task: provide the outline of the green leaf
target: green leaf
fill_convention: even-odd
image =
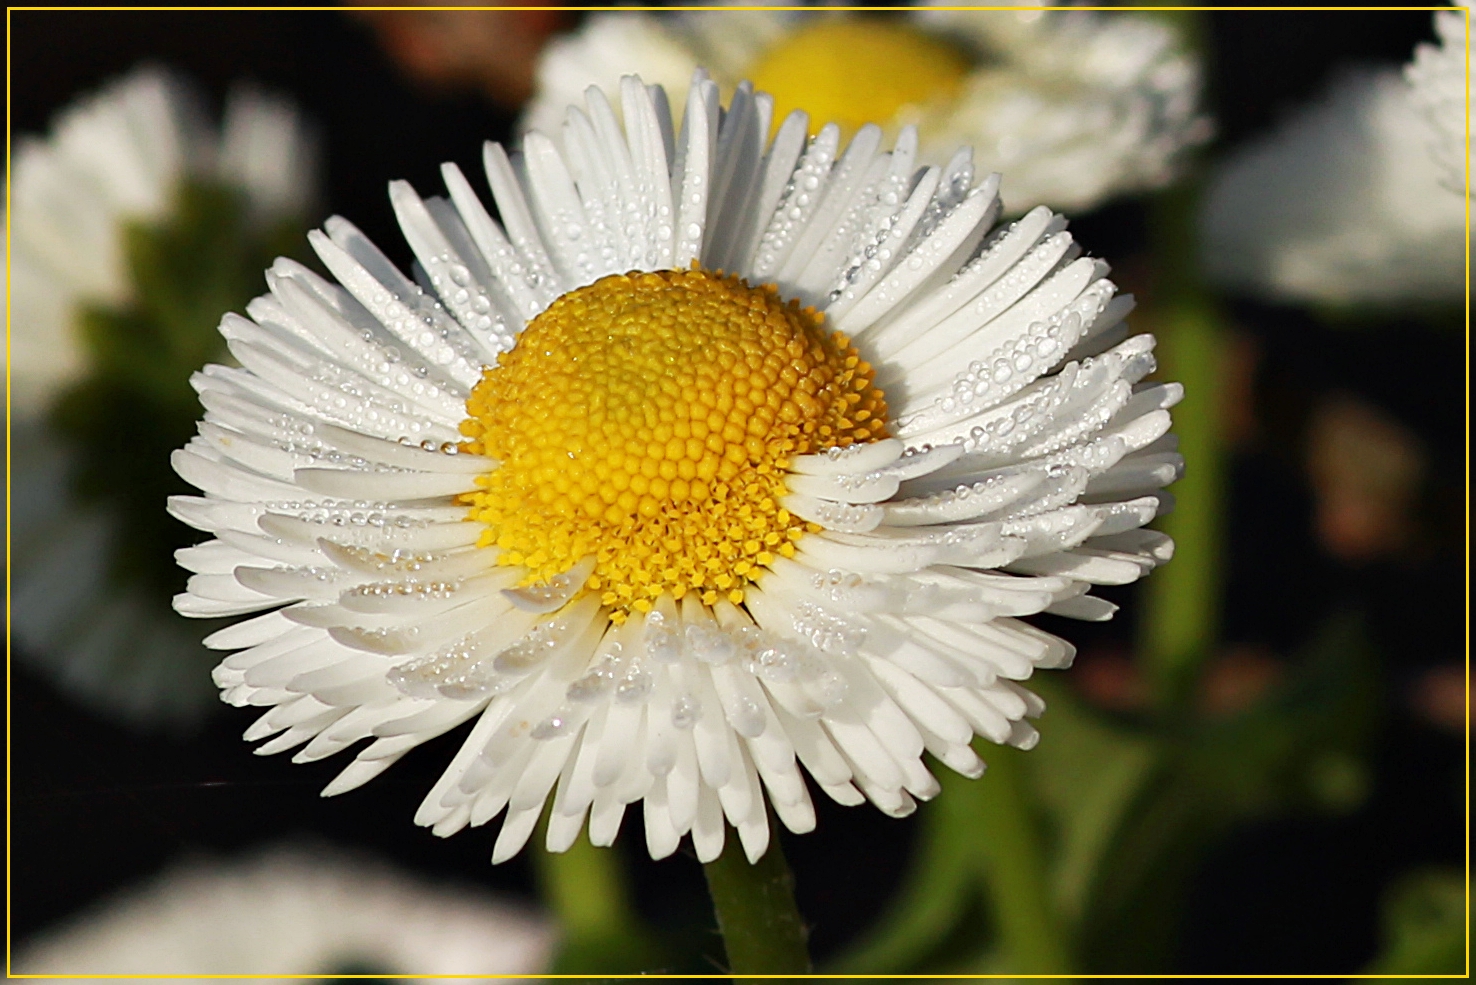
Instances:
[[[1050,829],[1043,816],[1043,809],[1028,780],[1027,753],[1006,746],[982,750],[989,758],[989,770],[973,789],[978,807],[974,820],[983,872],[1002,951],[1013,973],[1057,974],[1071,972],[1076,961],[1066,928],[1052,902],[1048,869],[1051,847],[1048,841]]]
[[[923,826],[915,864],[899,897],[871,935],[827,970],[856,973],[1062,973],[1071,970],[1073,959],[1068,930],[1052,898],[1048,864],[1052,853],[1051,824],[1030,779],[1031,754],[978,741],[975,746],[990,766],[982,778],[972,781],[935,765],[943,789],[935,799],[921,808]]]
[[[1069,925],[1075,925],[1082,917],[1094,877],[1136,795],[1150,779],[1161,758],[1151,738],[1088,708],[1065,683],[1048,677],[1031,683],[1048,704],[1040,745],[1025,758],[1033,787],[1052,818],[1056,843],[1051,865],[1051,888],[1055,906]]]

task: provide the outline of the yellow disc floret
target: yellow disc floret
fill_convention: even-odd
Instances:
[[[478,479],[479,491],[466,495],[474,519],[488,525],[480,542],[500,548],[499,563],[526,566],[528,584],[546,581],[593,554],[597,563],[586,587],[599,593],[618,621],[633,610],[646,612],[661,593],[741,602],[744,588],[775,555],[792,555],[795,541],[814,528],[780,506],[790,457],[885,437],[886,407],[871,370],[841,333],[827,333],[816,310],[783,301],[773,286],[751,287],[739,279],[695,269],[614,275],[561,297],[526,327],[515,348],[484,374],[468,400],[465,449],[497,459],[500,467]]]
[[[969,71],[969,59],[950,44],[897,21],[844,15],[821,18],[781,37],[746,74],[757,88],[775,96],[775,125],[796,107],[806,109],[814,125],[835,121],[847,135],[869,121],[900,124],[917,123],[928,108],[945,104],[956,95]]]

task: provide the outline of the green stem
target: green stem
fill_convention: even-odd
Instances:
[[[1010,974],[1070,974],[1073,963],[1066,937],[1049,899],[1050,883],[1039,819],[1032,807],[1032,799],[1025,773],[1024,754],[1012,748],[990,748],[988,773],[970,785],[975,809],[974,824],[992,911]]]
[[[734,831],[729,830],[724,849],[718,859],[704,865],[704,871],[725,947],[729,969],[739,984],[759,981],[740,976],[806,974],[812,970],[806,946],[808,932],[796,906],[793,893],[794,881],[776,837],[771,840],[765,854],[755,863],[749,864]]]
[[[1226,455],[1223,437],[1223,381],[1225,341],[1219,313],[1199,282],[1195,262],[1194,224],[1199,196],[1194,182],[1160,195],[1153,214],[1160,275],[1146,319],[1158,337],[1159,377],[1184,384],[1185,398],[1174,410],[1174,428],[1186,465],[1185,475],[1172,487],[1177,509],[1157,524],[1175,540],[1175,557],[1168,569],[1147,581],[1141,639],[1145,668],[1160,708],[1179,705],[1193,681],[1195,668],[1209,651],[1217,635],[1222,569],[1222,529]]]
[[[612,974],[639,971],[657,958],[657,950],[635,913],[617,851],[593,847],[584,832],[565,853],[551,853],[541,849],[532,852],[542,897],[557,918],[561,942],[551,972],[567,974]]]

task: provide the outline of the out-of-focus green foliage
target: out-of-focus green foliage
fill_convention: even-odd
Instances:
[[[132,291],[132,299],[120,308],[88,307],[79,312],[77,327],[86,352],[88,373],[64,393],[52,415],[57,432],[79,450],[73,488],[84,498],[107,503],[128,519],[120,528],[114,575],[128,582],[141,582],[171,593],[182,587],[184,575],[173,561],[173,549],[192,543],[193,534],[163,511],[166,496],[191,491],[169,468],[169,454],[194,436],[199,407],[189,377],[206,363],[226,356],[217,328],[222,312],[240,309],[263,288],[262,272],[276,256],[301,252],[305,225],[298,220],[256,221],[249,213],[245,193],[221,184],[189,182],[178,188],[174,205],[160,223],[134,223],[124,230],[124,250]]]
[[[631,903],[619,852],[592,846],[583,832],[567,852],[551,853],[541,847],[546,818],[534,838],[537,875],[543,900],[560,918],[560,938],[550,972],[556,974],[620,974],[650,971],[663,966],[665,949],[638,920]]]
[[[1121,972],[1165,969],[1171,958],[1184,886],[1206,848],[1234,825],[1288,811],[1315,809],[1342,812],[1357,806],[1363,787],[1362,745],[1375,719],[1375,673],[1356,618],[1343,616],[1330,621],[1296,659],[1290,679],[1241,713],[1218,719],[1198,719],[1185,714],[1147,725],[1157,760],[1096,865],[1078,936],[1081,958],[1091,970]],[[1326,781],[1330,771],[1343,778],[1337,785]]]
[[[1344,616],[1329,622],[1299,657],[1288,679],[1240,712],[1213,719],[1181,711],[1130,720],[1094,710],[1059,682],[1037,682],[1049,705],[1041,746],[1028,754],[1005,748],[980,748],[991,764],[984,778],[971,782],[943,771],[945,792],[927,806],[920,856],[896,905],[863,944],[840,960],[835,970],[866,973],[1033,972],[1145,973],[1169,970],[1185,885],[1206,848],[1234,824],[1296,810],[1344,811],[1356,806],[1363,790],[1361,750],[1375,715],[1375,680],[1358,619]]]
[[[1174,432],[1186,464],[1184,475],[1171,487],[1176,507],[1155,524],[1176,543],[1171,573],[1147,581],[1142,596],[1140,655],[1155,701],[1163,708],[1181,700],[1194,678],[1195,667],[1217,635],[1224,573],[1223,526],[1225,522],[1227,455],[1223,433],[1223,371],[1226,342],[1220,315],[1208,299],[1191,293],[1159,306],[1148,314],[1145,325],[1160,338],[1156,351],[1161,378],[1183,384],[1184,398],[1174,409]]]
[[[1331,328],[1352,332],[1374,333],[1386,329],[1392,316],[1401,321],[1416,321],[1434,331],[1460,336],[1467,330],[1467,320],[1464,308],[1458,303],[1431,301],[1405,301],[1400,304],[1394,313],[1387,309],[1361,307],[1335,307],[1327,305],[1315,306],[1312,310],[1319,321]]]
[[[1137,317],[1137,324],[1155,334],[1159,378],[1180,383],[1185,397],[1174,409],[1174,432],[1186,464],[1184,475],[1172,486],[1175,508],[1155,524],[1175,540],[1172,576],[1149,579],[1143,590],[1139,638],[1140,659],[1155,702],[1162,709],[1181,701],[1194,678],[1196,666],[1217,639],[1224,574],[1222,528],[1225,521],[1227,454],[1223,431],[1225,328],[1217,303],[1205,289],[1194,259],[1194,237],[1200,197],[1199,180],[1189,179],[1157,195],[1151,206],[1155,268],[1154,299]],[[1198,16],[1180,13],[1173,19],[1191,34]]]
[[[1425,870],[1409,874],[1394,887],[1385,901],[1383,917],[1384,950],[1366,971],[1372,974],[1407,975],[1461,974],[1466,971],[1466,885],[1459,871]]]

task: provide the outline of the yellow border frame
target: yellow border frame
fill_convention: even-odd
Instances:
[[[1406,12],[1410,10],[1455,10],[1466,18],[1466,382],[1466,603],[1463,614],[1466,621],[1466,972],[1455,975],[1071,975],[1083,979],[1286,979],[1470,978],[1470,924],[1473,918],[1470,897],[1470,634],[1470,443],[1473,428],[1470,416],[1470,288],[1472,176],[1470,169],[1472,121],[1472,9],[1468,7],[1431,6],[1072,6],[1071,10],[1103,10],[1107,12],[1189,10],[1261,12],[1265,10],[1298,10],[1302,12]],[[6,334],[4,338],[4,409],[6,416],[4,531],[6,640],[6,836],[6,978],[27,979],[323,979],[323,975],[16,975],[10,972],[10,679],[10,439],[10,152],[13,148],[10,133],[10,13],[58,10],[127,10],[131,12],[297,12],[301,10],[343,10],[342,6],[123,6],[40,6],[6,6],[6,188],[4,192],[4,250],[6,257]],[[582,12],[671,12],[675,10],[714,11],[712,6],[545,6],[396,6],[357,6],[361,10],[578,10]],[[900,979],[1065,979],[1058,975],[744,975],[754,979],[838,979],[875,978]],[[590,975],[337,975],[345,979],[589,979]],[[1062,7],[938,4],[936,10],[1048,10]],[[597,978],[670,979],[732,979],[732,975],[602,975]],[[715,10],[816,10],[811,6],[727,6]],[[908,12],[913,6],[836,7],[827,10],[856,9],[868,12]]]

